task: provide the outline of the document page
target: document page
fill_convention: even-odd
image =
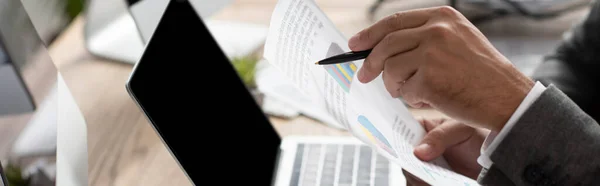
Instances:
[[[311,103],[334,118],[356,137],[407,171],[432,185],[478,185],[476,181],[463,176],[450,170],[443,158],[432,162],[424,162],[415,157],[413,153],[414,146],[419,143],[426,133],[424,129],[412,115],[400,99],[392,98],[385,88],[381,76],[367,84],[360,83],[356,78],[355,74],[362,65],[363,61],[359,60],[343,64],[329,65],[315,65],[316,61],[338,54],[349,51],[347,40],[317,5],[313,0],[279,0],[272,15],[269,31],[264,50],[264,58],[288,77],[295,86],[311,99]]]
[[[317,106],[323,113],[328,113],[344,127],[348,129],[348,122],[346,116],[346,108],[348,92],[357,67],[352,64],[329,66],[319,66],[314,63],[325,57],[335,55],[348,50],[347,41],[341,33],[331,27],[332,23],[324,15],[312,1],[296,0],[287,0],[279,2],[273,13],[263,55],[267,61],[284,73],[295,86],[311,99],[312,104]]]

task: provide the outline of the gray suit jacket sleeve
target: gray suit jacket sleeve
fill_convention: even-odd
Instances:
[[[478,179],[482,185],[571,185],[600,185],[600,127],[597,122],[584,112],[568,97],[554,85],[550,85],[520,118],[490,157],[493,163],[491,167],[482,171]]]
[[[597,120],[600,120],[600,80],[600,73],[597,72],[600,67],[600,1],[592,1],[589,13],[584,18],[565,34],[567,36],[557,47],[555,51],[545,57],[543,62],[535,71],[532,78],[541,82],[545,85],[553,84],[562,91],[581,107],[584,111]]]

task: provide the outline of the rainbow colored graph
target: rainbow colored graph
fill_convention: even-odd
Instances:
[[[342,88],[344,90],[349,93],[350,86],[353,78],[357,69],[356,65],[350,61],[349,63],[345,63],[332,65],[324,65],[325,70],[331,75]],[[325,57],[329,57],[345,52],[337,43],[333,42],[329,46],[329,47]]]
[[[326,65],[324,67],[328,73],[332,76],[343,89],[347,92],[349,91],[351,83],[356,71],[357,71],[357,68],[354,63],[342,63],[344,64]]]
[[[388,153],[394,157],[398,158],[398,156],[391,146],[387,139],[386,139],[380,131],[376,129],[376,128],[365,116],[361,115],[358,116],[358,121],[361,125],[361,127],[363,131],[372,142],[376,144],[381,148],[388,152]]]

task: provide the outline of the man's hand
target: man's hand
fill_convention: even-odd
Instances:
[[[481,166],[476,161],[480,154],[480,150],[483,143],[488,132],[481,129],[476,129],[463,124],[457,121],[448,119],[438,119],[434,120],[420,120],[420,122],[424,127],[428,133],[422,141],[420,145],[415,148],[415,156],[424,161],[429,161],[437,158],[443,155],[453,170],[457,172],[473,179],[477,179],[478,174],[481,170]]]
[[[421,9],[400,12],[385,18],[355,35],[349,42],[349,47],[354,51],[373,49],[372,53],[368,56],[358,73],[358,79],[363,83],[370,82],[382,73],[383,79],[388,92],[394,97],[401,97],[413,107],[428,105],[468,125],[487,128],[498,132],[504,125],[517,107],[534,85],[533,81],[521,73],[501,54],[493,47],[480,31],[458,12],[449,6]]]

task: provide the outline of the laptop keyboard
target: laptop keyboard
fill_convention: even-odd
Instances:
[[[327,144],[298,144],[290,186],[389,186],[389,163],[386,158],[378,154],[368,146],[364,145],[349,145]]]

